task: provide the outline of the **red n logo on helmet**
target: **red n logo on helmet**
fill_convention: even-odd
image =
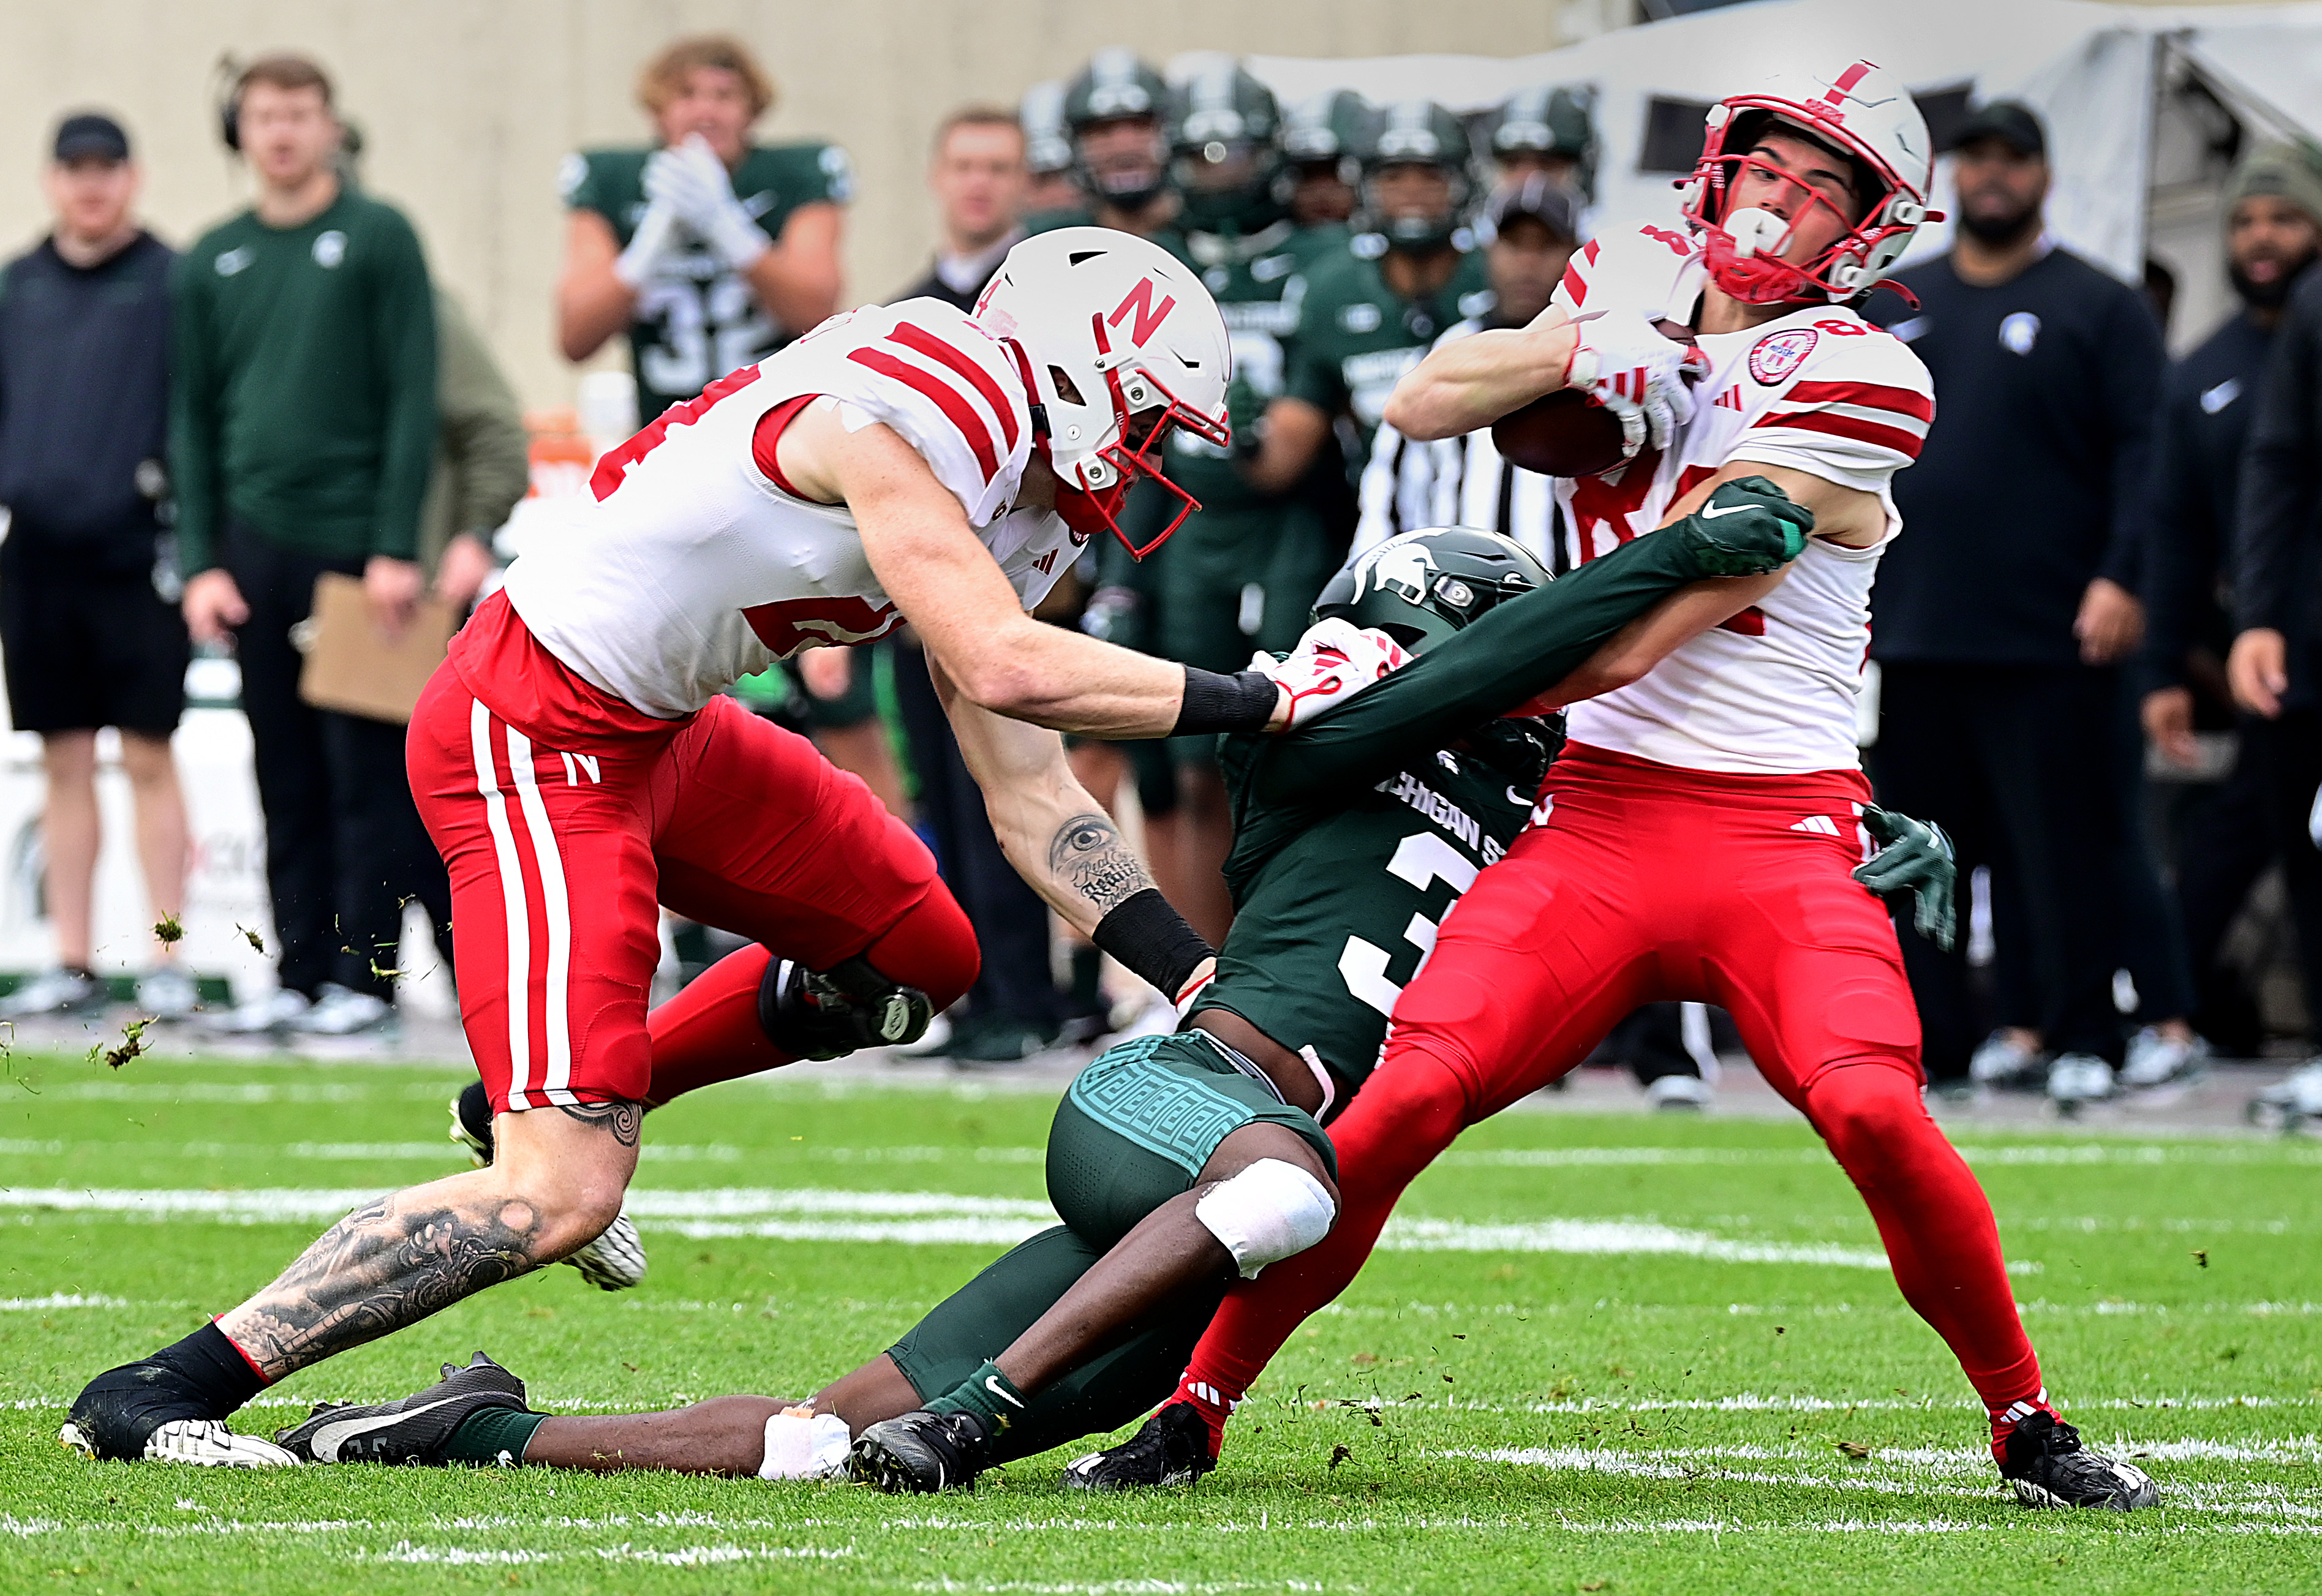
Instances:
[[[1174,308],[1175,297],[1164,297],[1156,309],[1152,303],[1156,283],[1149,276],[1139,280],[1107,318],[1107,324],[1117,328],[1134,312],[1134,320],[1129,334],[1132,343],[1141,348]]]

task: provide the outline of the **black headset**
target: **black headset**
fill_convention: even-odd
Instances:
[[[231,51],[220,55],[214,70],[219,133],[225,150],[239,154],[242,149],[239,122],[242,93],[242,68]]]

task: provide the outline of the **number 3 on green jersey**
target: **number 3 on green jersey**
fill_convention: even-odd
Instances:
[[[1439,883],[1449,888],[1437,918],[1431,919],[1414,909],[1403,931],[1403,943],[1418,949],[1418,958],[1401,982],[1391,978],[1387,972],[1402,950],[1384,950],[1358,935],[1348,936],[1337,966],[1349,993],[1381,1014],[1390,1014],[1405,984],[1415,977],[1434,948],[1441,918],[1473,885],[1479,868],[1435,833],[1420,833],[1403,837],[1385,867],[1387,871],[1433,899],[1432,889]]]

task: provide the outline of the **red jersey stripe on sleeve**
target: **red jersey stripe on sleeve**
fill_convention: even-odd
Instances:
[[[1754,424],[1755,427],[1818,432],[1892,449],[1908,460],[1915,460],[1924,443],[1923,437],[1901,428],[1826,411],[1805,411],[1769,415]]]
[[[1007,449],[1012,452],[1017,441],[1018,430],[1011,406],[1003,391],[986,370],[961,351],[912,324],[900,323],[890,333],[890,339],[944,366],[967,380],[986,401],[999,419]]]
[[[1789,404],[1839,403],[1886,410],[1923,422],[1931,423],[1935,411],[1932,396],[1909,388],[1860,382],[1798,382],[1782,397],[1782,402]]]
[[[986,484],[997,474],[999,464],[988,427],[964,397],[938,376],[877,350],[855,350],[846,358],[890,378],[902,382],[933,401],[963,435],[974,454]]]

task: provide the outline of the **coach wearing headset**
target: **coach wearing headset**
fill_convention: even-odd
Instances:
[[[297,696],[302,659],[292,639],[325,570],[361,576],[375,625],[389,634],[407,625],[425,583],[416,548],[437,434],[437,336],[429,277],[417,237],[401,213],[344,185],[334,160],[342,135],[328,78],[305,57],[278,54],[253,61],[237,79],[224,130],[258,179],[255,205],[206,233],[180,261],[176,279],[170,451],[178,498],[185,619],[197,643],[234,634],[262,809],[281,990],[246,1004],[222,1022],[226,1030],[344,1035],[381,1026],[392,1017],[388,979],[401,918],[395,884],[379,866],[404,823],[403,726],[312,708]]]

